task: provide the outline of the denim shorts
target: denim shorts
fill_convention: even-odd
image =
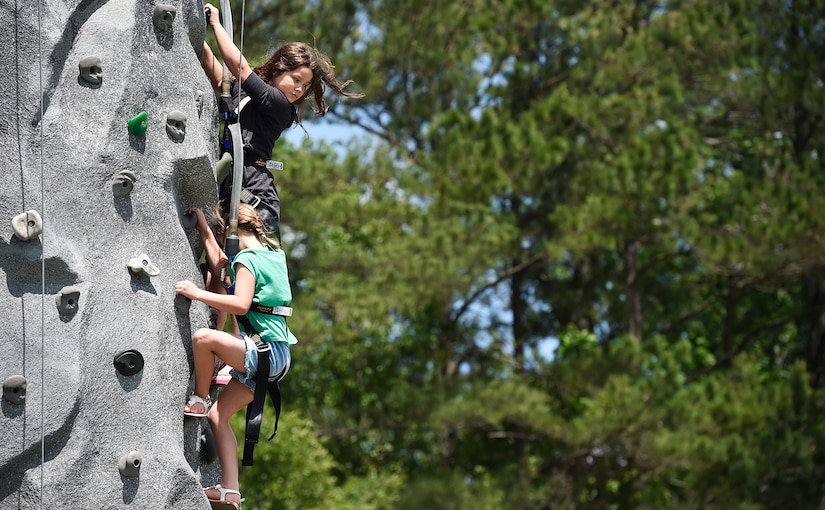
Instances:
[[[270,347],[270,362],[269,381],[281,380],[285,376],[289,369],[291,364],[291,357],[288,342],[267,342]],[[258,363],[258,354],[254,341],[244,333],[241,333],[246,344],[245,359],[244,365],[246,373],[241,373],[234,369],[230,371],[231,376],[247,386],[255,393],[255,377],[257,373]]]

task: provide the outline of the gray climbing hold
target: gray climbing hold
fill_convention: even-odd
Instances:
[[[142,370],[144,366],[144,360],[142,355],[139,351],[133,350],[127,350],[116,355],[114,359],[114,365],[118,372],[126,376],[131,376],[136,374]]]
[[[113,195],[120,198],[128,196],[132,192],[136,178],[134,172],[127,170],[122,170],[113,177],[112,186]]]
[[[96,56],[88,56],[81,59],[78,64],[80,76],[80,79],[91,84],[98,85],[102,82],[103,70],[101,59]]]
[[[133,273],[138,274],[142,273],[151,276],[156,276],[160,274],[160,270],[154,265],[146,254],[140,254],[139,256],[131,259],[128,263],[128,267]]]
[[[122,476],[127,477],[137,477],[142,463],[142,453],[138,451],[132,451],[125,455],[124,455],[119,459],[118,468]]]
[[[42,220],[38,212],[33,210],[28,211],[20,214],[12,219],[12,226],[15,236],[22,240],[27,241],[36,238],[42,233],[43,229]]]
[[[190,212],[183,215],[181,221],[182,226],[187,229],[194,228],[197,224],[197,220],[198,220],[197,216],[195,212]]]
[[[56,301],[58,312],[61,316],[70,316],[77,312],[79,303],[80,289],[73,286],[67,286],[62,289],[56,297]]]
[[[3,383],[3,398],[15,405],[24,404],[26,396],[27,381],[25,377],[21,375],[13,375],[6,378]]]
[[[203,104],[204,92],[201,90],[194,90],[194,99],[197,110],[199,119],[202,113],[203,108]]]
[[[172,5],[160,4],[155,6],[153,13],[153,23],[156,28],[161,31],[167,31],[171,29],[176,15],[176,7]]]
[[[167,134],[173,139],[177,141],[181,141],[185,138],[187,118],[185,114],[179,111],[172,111],[167,114],[166,129]]]
[[[191,305],[191,299],[181,294],[176,294],[174,301],[174,305],[177,312],[182,315],[188,315]]]

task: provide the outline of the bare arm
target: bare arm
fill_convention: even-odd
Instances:
[[[222,77],[222,65],[218,59],[215,56],[212,50],[206,42],[204,42],[204,51],[201,63],[202,67],[214,90],[217,91],[220,89]]]
[[[209,306],[233,315],[245,315],[251,306],[255,285],[255,279],[251,272],[244,265],[237,265],[234,294],[218,294],[200,288],[192,282],[187,280],[177,282],[175,286],[175,294],[181,294],[191,299],[200,301]]]
[[[221,57],[231,73],[236,76],[240,68],[240,78],[242,81],[246,79],[252,71],[248,63],[230,37],[220,22],[219,12],[217,8],[210,4],[205,4],[204,8],[208,15],[209,25],[213,30]]]
[[[207,267],[212,274],[220,274],[220,271],[228,261],[228,257],[221,248],[208,224],[202,211],[196,207],[191,210],[196,214],[197,219],[196,228],[199,234],[204,247]]]

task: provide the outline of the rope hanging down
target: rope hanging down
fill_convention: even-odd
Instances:
[[[45,235],[41,235],[41,344],[40,367],[41,398],[40,443],[41,447],[40,472],[40,509],[43,510],[44,476],[45,452],[45,367],[45,299],[46,286],[45,273]],[[40,123],[39,132],[40,195],[43,223],[46,218],[44,175],[44,126],[43,75],[42,65],[43,61],[42,32],[42,23],[41,2],[37,1],[38,36],[39,104],[39,119]]]

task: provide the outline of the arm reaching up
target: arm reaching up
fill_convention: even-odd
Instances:
[[[248,77],[252,70],[248,63],[232,40],[229,35],[220,22],[219,10],[213,4],[205,4],[204,9],[207,15],[208,24],[213,30],[221,57],[231,73],[237,77],[240,69],[240,78],[242,82]]]

